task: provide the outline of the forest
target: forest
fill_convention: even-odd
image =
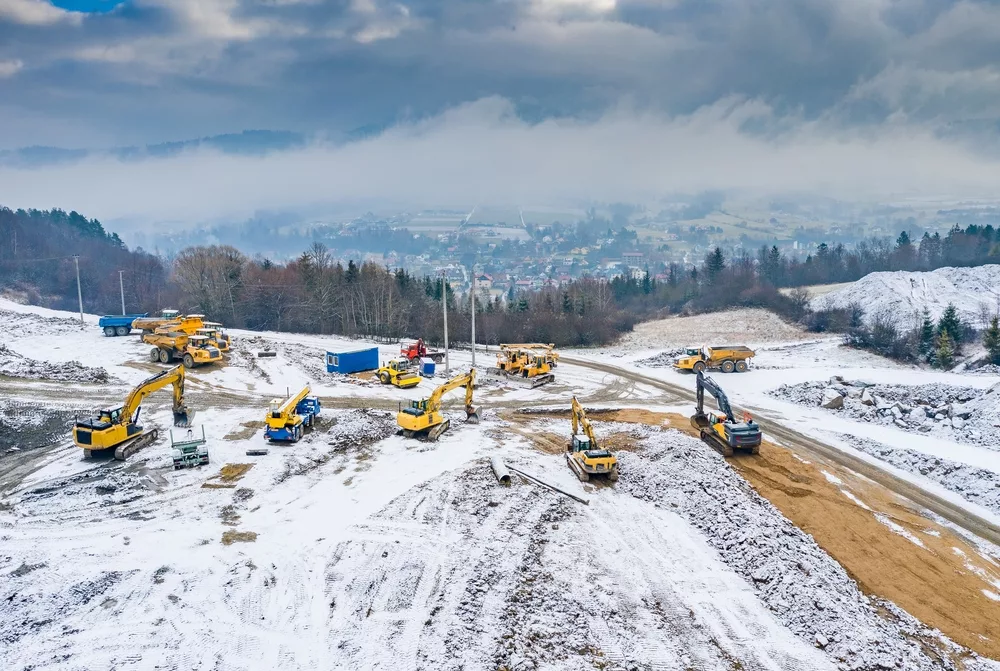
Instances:
[[[260,257],[251,258],[229,245],[188,247],[170,261],[137,249],[131,250],[99,223],[74,212],[0,209],[0,287],[19,293],[29,302],[59,309],[77,309],[74,255],[78,254],[85,311],[112,314],[120,311],[119,270],[124,278],[126,310],[144,312],[169,307],[205,314],[228,325],[241,328],[397,338],[419,336],[436,343],[443,339],[443,296],[447,298],[450,341],[459,342],[470,340],[471,299],[459,296],[443,281],[369,263],[339,263],[322,243],[314,243],[293,260],[281,263]],[[972,225],[912,241],[905,231],[894,241],[875,238],[852,247],[822,245],[802,260],[787,257],[775,246],[726,254],[717,246],[697,265],[670,264],[658,276],[650,271],[605,282],[586,278],[534,292],[510,292],[504,297],[477,296],[477,340],[481,343],[543,341],[565,346],[607,344],[631,329],[636,322],[679,313],[707,312],[737,306],[766,308],[816,330],[849,330],[850,316],[810,313],[805,292],[781,293],[779,288],[855,280],[870,272],[886,270],[928,270],[947,265],[976,265],[1000,261],[1000,235],[993,227]]]

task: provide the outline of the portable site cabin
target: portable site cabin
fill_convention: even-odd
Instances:
[[[326,355],[326,372],[346,374],[364,371],[377,370],[379,366],[379,354],[377,346],[360,349],[334,352],[328,351]]]

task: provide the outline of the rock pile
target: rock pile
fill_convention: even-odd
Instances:
[[[810,382],[779,387],[770,393],[774,396],[801,405],[822,407],[853,419],[884,425],[893,425],[900,429],[941,436],[953,440],[1000,449],[1000,384],[984,391],[970,387],[960,387],[934,383],[917,386],[893,385],[877,385],[861,381],[853,381],[836,376],[825,382]]]

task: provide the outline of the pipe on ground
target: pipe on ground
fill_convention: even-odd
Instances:
[[[490,464],[494,474],[501,485],[509,486],[511,483],[511,475],[503,461],[499,456],[492,456],[490,462]]]

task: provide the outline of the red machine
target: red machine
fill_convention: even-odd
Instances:
[[[411,361],[422,358],[430,358],[436,363],[440,363],[444,361],[445,355],[443,351],[428,350],[421,338],[414,342],[401,344],[401,355]]]

